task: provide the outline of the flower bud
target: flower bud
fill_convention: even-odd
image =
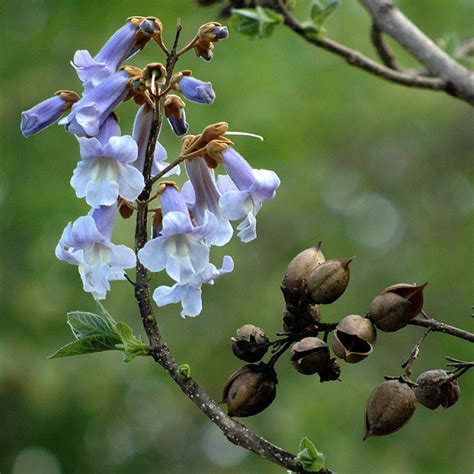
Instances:
[[[415,394],[418,402],[430,409],[433,410],[441,406],[444,408],[448,408],[456,403],[460,395],[460,389],[457,380],[449,380],[450,375],[444,370],[439,369],[437,370],[431,370],[423,373],[417,378],[416,383]]]
[[[319,266],[308,276],[306,284],[308,293],[313,302],[319,304],[329,304],[334,302],[343,294],[347,287],[349,282],[350,276],[349,264],[352,262],[353,258],[346,260],[335,260],[327,261]]]
[[[416,408],[416,397],[411,387],[406,383],[396,380],[387,380],[373,391],[368,400],[365,412],[365,421],[366,431],[364,440],[371,436],[381,436],[390,434],[400,429],[407,423],[414,413]]]
[[[243,417],[252,416],[259,413],[268,407],[273,401],[276,395],[277,376],[273,369],[263,364],[258,365],[247,365],[239,369],[231,375],[224,388],[223,395],[223,401],[227,404],[229,416],[234,416]]]
[[[352,363],[357,363],[364,359],[373,352],[372,344],[376,339],[376,331],[371,321],[358,315],[349,315],[342,319],[338,324],[332,340],[332,349],[336,356],[343,359],[347,362]]]
[[[321,339],[314,337],[306,337],[293,345],[291,351],[292,352],[291,359],[294,368],[299,372],[306,375],[311,375],[326,367],[330,361],[330,355],[328,345]]]
[[[249,362],[257,362],[265,355],[268,349],[269,340],[264,331],[260,328],[250,324],[246,324],[236,331],[236,337],[232,337],[232,350],[235,356],[242,360]]]
[[[379,330],[390,332],[394,332],[406,326],[408,322],[419,314],[423,307],[423,290],[426,284],[420,286],[405,284],[397,284],[389,287],[375,297],[371,304],[369,317]]]
[[[325,258],[320,248],[321,242],[317,245],[309,248],[301,252],[295,257],[293,259],[288,266],[282,282],[283,287],[289,292],[293,294],[302,293],[304,289],[306,280],[316,267],[325,262]]]

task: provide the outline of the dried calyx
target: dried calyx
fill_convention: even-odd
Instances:
[[[375,297],[370,306],[369,318],[376,326],[379,329],[386,332],[391,332],[396,331],[404,327],[414,318],[420,313],[423,307],[423,291],[427,283],[421,285],[399,284],[388,287]]]
[[[266,409],[273,401],[276,395],[277,376],[273,368],[262,363],[258,365],[249,364],[239,369],[231,375],[224,388],[223,393],[223,402],[227,404],[229,416],[246,417],[255,415]]]
[[[412,389],[406,381],[398,379],[396,380],[387,380],[375,389],[370,396],[367,403],[365,414],[365,421],[366,431],[364,440],[371,436],[381,436],[390,434],[402,428],[410,419],[414,413],[416,408],[416,398]]]
[[[419,403],[432,410],[437,409],[440,405],[444,408],[448,408],[455,404],[459,398],[460,394],[460,388],[456,379],[453,379],[452,375],[441,369],[427,371],[421,374],[416,381],[415,395]]]
[[[257,362],[265,355],[269,347],[269,340],[264,331],[260,328],[250,324],[246,324],[236,331],[236,336],[231,338],[232,342],[232,350],[235,356],[242,360],[249,362]]]
[[[349,315],[342,319],[338,324],[332,340],[332,348],[336,356],[341,358],[350,363],[354,363],[359,362],[364,359],[373,352],[373,348],[371,344],[376,341],[376,331],[371,321],[358,315]]]

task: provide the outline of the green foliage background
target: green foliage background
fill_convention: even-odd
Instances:
[[[217,46],[214,62],[207,64],[188,54],[178,67],[192,69],[196,77],[212,81],[218,97],[213,106],[187,105],[192,133],[212,122],[226,120],[233,129],[264,134],[265,143],[238,138],[237,147],[255,167],[275,169],[283,181],[276,198],[265,206],[258,219],[258,240],[244,246],[235,240],[223,250],[235,258],[236,270],[204,291],[204,312],[198,319],[181,320],[177,305],[158,310],[162,331],[180,363],[189,363],[193,375],[218,399],[226,377],[240,365],[230,352],[229,338],[237,327],[250,321],[273,333],[281,329],[282,298],[278,287],[287,263],[296,253],[322,239],[326,255],[335,259],[356,255],[350,288],[336,304],[323,308],[324,319],[331,322],[351,313],[364,314],[374,294],[393,282],[430,282],[426,290],[426,310],[439,319],[471,330],[472,250],[472,216],[474,189],[469,180],[472,169],[472,111],[466,104],[441,93],[413,90],[386,83],[346,65],[343,61],[309,45],[282,27],[269,40],[253,41],[236,34]],[[70,338],[64,315],[69,310],[96,310],[93,300],[82,292],[77,269],[54,259],[54,248],[65,224],[88,211],[85,202],[76,199],[68,182],[79,156],[76,140],[56,126],[26,141],[19,132],[20,113],[60,89],[79,89],[78,79],[68,63],[76,49],[88,49],[94,54],[129,15],[157,15],[164,21],[167,41],[171,41],[177,16],[183,20],[183,39],[190,38],[200,24],[216,18],[215,9],[198,8],[191,0],[140,1],[3,0],[1,22],[2,41],[0,115],[2,122],[0,175],[1,237],[0,291],[0,472],[18,474],[99,473],[275,473],[284,471],[227,443],[152,361],[143,358],[124,365],[118,352],[48,361],[46,357]],[[310,437],[337,473],[465,473],[473,471],[472,373],[462,378],[462,399],[448,411],[431,412],[421,406],[407,427],[392,436],[362,442],[364,402],[385,375],[396,375],[422,330],[411,326],[395,334],[380,333],[373,356],[356,366],[343,365],[342,382],[320,384],[317,379],[296,374],[285,357],[280,363],[277,399],[267,411],[245,422],[254,430],[284,448],[296,451],[302,435]],[[434,39],[454,30],[463,38],[470,36],[474,6],[470,0],[399,0],[399,5]],[[330,36],[373,56],[368,39],[369,17],[356,1],[347,0],[328,24]],[[444,366],[444,355],[472,359],[469,343],[446,336],[431,334],[415,367],[416,372]],[[141,332],[130,284],[115,283],[106,305],[116,319],[125,321]],[[163,60],[157,47],[152,44],[131,62],[137,65]],[[130,133],[135,107],[129,102],[120,108],[123,133]],[[132,222],[120,222],[114,240],[132,245]],[[161,139],[172,157],[178,151],[178,141],[166,128]],[[216,251],[215,262],[224,254]]]

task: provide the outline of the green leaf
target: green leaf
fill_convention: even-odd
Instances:
[[[83,337],[64,346],[48,357],[51,358],[56,358],[67,357],[111,350],[119,350],[118,346],[121,342],[121,341],[117,334],[111,333],[105,333],[101,335],[92,335]]]
[[[311,6],[310,12],[310,16],[313,22],[316,27],[320,28],[326,23],[336,10],[343,2],[340,0],[330,0],[328,4],[324,8],[319,1],[315,0]]]
[[[77,340],[87,336],[113,332],[114,330],[107,321],[97,314],[87,312],[76,311],[67,313],[67,322]]]
[[[276,26],[283,23],[284,19],[282,15],[268,8],[258,6],[255,8],[232,9],[232,15],[231,23],[238,32],[253,38],[265,38],[270,36],[273,32]]]
[[[184,377],[189,378],[191,374],[191,370],[189,365],[187,364],[180,364],[178,368],[178,372]]]
[[[124,361],[128,362],[132,361],[135,357],[140,356],[145,356],[149,355],[150,349],[141,339],[134,336],[132,328],[127,324],[123,322],[116,322],[116,330],[121,339],[122,345],[122,349],[124,353]]]
[[[303,437],[300,442],[299,448],[299,452],[297,456],[298,460],[306,471],[311,472],[316,472],[325,467],[325,461],[323,453],[319,453],[314,444],[309,438]]]

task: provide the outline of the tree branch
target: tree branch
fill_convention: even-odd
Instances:
[[[444,80],[447,84],[446,91],[451,94],[466,101],[474,106],[474,74],[459,64],[422,32],[396,8],[391,0],[359,0],[369,12],[378,28],[391,36],[412,55],[419,60],[432,75]]]
[[[432,318],[424,319],[417,317],[409,322],[408,324],[425,327],[430,329],[435,332],[441,332],[447,334],[472,342],[474,342],[474,334],[463,330],[456,327],[445,324]]]
[[[180,374],[178,365],[166,343],[162,340],[160,330],[154,312],[146,270],[137,257],[135,296],[139,306],[142,323],[150,343],[150,354],[157,363],[167,372],[180,388],[185,395],[220,429],[228,440],[234,444],[250,451],[267,460],[296,473],[306,473],[295,455],[276,446],[251,431],[242,424],[232,419],[223,412],[209,394],[190,377],[185,377]],[[144,246],[147,240],[147,221],[148,201],[152,188],[151,168],[155,148],[161,129],[162,124],[164,96],[157,96],[154,119],[151,126],[144,167],[145,187],[138,199],[135,238],[136,252]],[[179,58],[177,52],[177,40],[180,30],[180,25],[178,25],[177,36],[166,65],[168,82],[163,86],[164,90],[168,86],[175,65]],[[330,474],[330,470],[321,470],[320,472]]]
[[[285,24],[297,34],[303,38],[308,42],[316,46],[331,52],[343,58],[351,65],[366,71],[385,80],[403,85],[409,87],[452,92],[447,81],[437,78],[432,78],[420,76],[416,74],[397,71],[378,63],[367,57],[358,51],[351,49],[334,41],[327,38],[318,38],[307,31],[288,9],[283,0],[277,0],[278,10],[284,17]]]
[[[400,71],[401,69],[398,63],[394,54],[390,49],[383,37],[382,32],[374,21],[371,28],[371,40],[380,58],[385,65],[391,69],[395,70]]]

